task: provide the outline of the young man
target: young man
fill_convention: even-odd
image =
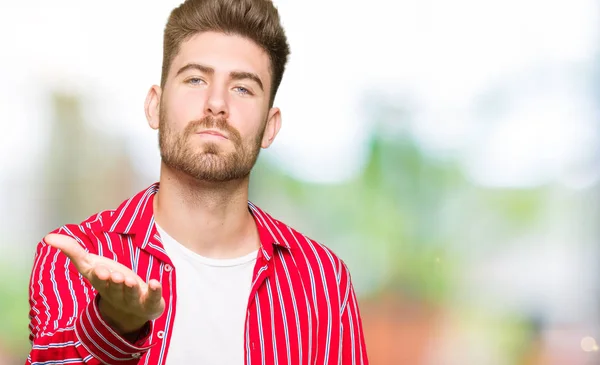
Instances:
[[[280,109],[271,106],[282,78],[289,50],[276,8],[268,0],[187,0],[172,12],[165,30],[161,86],[151,87],[144,106],[150,127],[159,131],[159,143],[162,159],[160,181],[112,210],[98,213],[80,224],[64,226],[45,237],[37,248],[30,284],[31,350],[27,364],[323,364],[364,364],[368,363],[357,302],[347,266],[326,247],[308,238],[248,202],[249,175],[261,148],[269,148],[281,126]]]

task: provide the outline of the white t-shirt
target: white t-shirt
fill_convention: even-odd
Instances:
[[[253,271],[257,256],[257,251],[242,257],[231,259],[213,259],[201,256],[188,249],[176,241],[157,225],[163,245],[175,268],[176,274],[176,311],[172,334],[166,360],[167,365],[193,364],[228,365],[244,364],[244,334],[246,313]]]

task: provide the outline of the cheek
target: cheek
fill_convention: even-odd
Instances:
[[[267,115],[265,112],[263,107],[250,102],[247,103],[241,102],[239,103],[231,103],[229,113],[230,114],[229,123],[233,128],[237,129],[244,140],[254,139],[258,133],[262,131]]]
[[[182,93],[173,96],[167,107],[167,119],[171,123],[178,126],[179,130],[190,122],[201,119],[203,115],[203,109],[201,99],[201,97],[192,92]]]

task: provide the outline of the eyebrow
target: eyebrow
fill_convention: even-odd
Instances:
[[[264,90],[263,84],[260,78],[257,74],[251,72],[239,71],[232,71],[229,75],[231,79],[236,80],[242,80],[246,79],[251,80],[258,84],[258,85],[263,92]],[[213,75],[215,72],[214,68],[199,64],[195,63],[189,63],[178,70],[176,76],[188,70],[197,70],[206,74]]]
[[[182,73],[188,70],[197,70],[210,75],[214,74],[214,69],[210,67],[195,63],[189,63],[178,70],[176,76],[178,76]]]
[[[263,85],[258,75],[254,73],[248,72],[234,71],[230,73],[230,78],[234,80],[241,80],[248,79],[253,81],[258,84],[259,88],[260,87],[261,91],[264,91]]]

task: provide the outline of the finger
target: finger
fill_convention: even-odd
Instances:
[[[124,292],[125,286],[124,284],[125,278],[124,274],[118,271],[111,271],[109,280],[108,281],[108,286],[107,291],[110,298],[114,303],[122,303],[124,296]]]
[[[120,282],[115,282],[113,275],[116,273],[112,273],[109,281],[108,279],[108,283],[105,295],[103,297],[112,304],[116,307],[122,308],[124,301],[124,287],[123,282],[121,277]]]
[[[106,266],[98,265],[92,270],[90,276],[89,280],[91,284],[101,295],[105,295],[111,275],[110,271]]]
[[[124,274],[118,271],[111,271],[110,282],[112,283],[119,284],[123,284],[125,280],[125,278]]]
[[[147,294],[145,299],[147,304],[147,305],[152,306],[157,304],[161,302],[162,296],[162,285],[156,280],[153,279],[148,282]]]
[[[133,288],[134,286],[138,287],[139,281],[138,282],[137,278],[133,277],[130,275],[126,275],[124,282],[125,285],[129,288]]]
[[[145,296],[144,306],[147,312],[150,319],[154,319],[159,317],[163,312],[165,308],[165,303],[162,297],[162,285],[158,281],[153,279],[147,285],[146,298]]]
[[[84,274],[87,270],[86,259],[87,253],[83,247],[75,240],[71,237],[61,234],[48,234],[43,240],[48,244],[64,253],[74,264],[80,273]]]
[[[125,277],[123,291],[124,289],[124,297],[125,303],[141,303],[140,297],[141,297],[140,293],[141,293],[139,282],[134,278],[130,276]]]

